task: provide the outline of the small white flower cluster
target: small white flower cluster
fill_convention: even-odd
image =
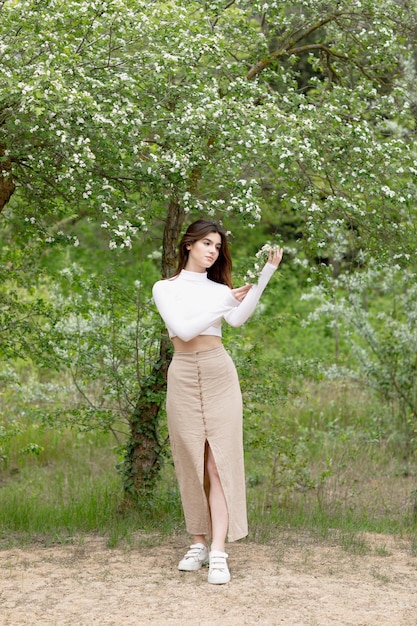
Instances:
[[[275,250],[278,245],[268,242],[262,246],[255,255],[256,260],[252,269],[249,269],[246,273],[244,279],[245,282],[250,282],[258,279],[260,273],[271,252]]]
[[[277,245],[267,242],[267,243],[263,245],[259,251],[254,256],[258,259],[264,259],[268,257],[270,253],[274,251],[276,249]]]

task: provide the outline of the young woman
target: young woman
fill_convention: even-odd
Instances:
[[[282,260],[282,249],[276,248],[270,255],[256,285],[247,285],[234,289],[231,280],[232,263],[225,232],[214,222],[201,219],[190,225],[180,242],[177,270],[172,278],[159,281],[153,286],[153,298],[174,345],[174,355],[168,371],[167,392],[167,417],[171,448],[181,495],[187,530],[193,536],[193,544],[178,565],[179,570],[194,571],[209,563],[208,583],[223,584],[230,580],[225,544],[226,536],[231,543],[247,535],[247,523],[242,428],[242,401],[239,383],[234,363],[222,345],[221,334],[222,317],[232,326],[241,326],[253,312],[266,285]],[[211,549],[208,548],[207,538],[211,539]]]

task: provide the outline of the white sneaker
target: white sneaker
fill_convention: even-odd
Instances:
[[[208,563],[209,559],[209,554],[207,546],[201,543],[196,543],[198,544],[191,545],[189,551],[185,554],[184,558],[180,561],[178,565],[178,569],[182,571],[194,571],[200,569],[204,565]]]
[[[211,551],[209,555],[209,565],[208,582],[212,584],[224,584],[230,582],[230,574],[227,563],[228,554],[218,551]]]

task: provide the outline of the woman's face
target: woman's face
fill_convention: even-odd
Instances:
[[[189,254],[185,269],[189,271],[199,272],[203,272],[210,268],[215,263],[219,256],[222,242],[220,233],[213,232],[191,244],[188,244],[187,247]]]

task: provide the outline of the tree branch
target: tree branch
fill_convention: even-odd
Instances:
[[[305,29],[300,29],[293,35],[287,45],[282,46],[275,51],[274,51],[267,57],[261,60],[251,68],[247,75],[247,80],[252,80],[274,61],[277,58],[288,55],[288,51],[303,39],[307,37],[328,23],[335,20],[345,14],[345,12],[340,12],[338,13],[334,13]]]
[[[79,54],[87,39],[91,32],[93,32],[93,27],[94,21],[96,18],[101,16],[104,12],[103,8],[99,8],[91,18],[90,23],[85,32],[75,51],[75,55]]]
[[[250,69],[247,75],[247,79],[250,80],[254,78],[277,58],[279,57],[297,55],[315,50],[319,50],[325,53],[328,59],[328,60],[332,57],[339,59],[346,62],[350,62],[367,78],[372,81],[377,79],[379,83],[388,84],[381,77],[377,77],[369,73],[362,64],[347,55],[337,52],[333,50],[325,44],[307,44],[307,45],[291,48],[281,49],[271,53],[270,57],[264,59]],[[328,66],[334,75],[336,75],[330,64]]]
[[[230,0],[227,5],[223,8],[223,11],[225,11],[229,8],[234,4],[236,0]],[[219,19],[219,16],[217,16],[211,25],[212,30],[215,26],[216,26]]]

